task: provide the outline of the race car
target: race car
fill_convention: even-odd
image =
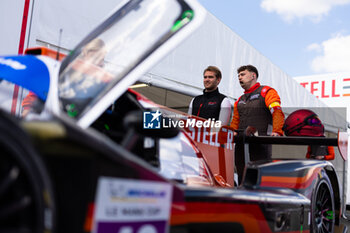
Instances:
[[[135,91],[129,88],[144,73],[199,26],[204,16],[204,10],[194,1],[174,0],[153,1],[149,0],[127,0],[109,17],[83,40],[62,62],[41,55],[13,56],[0,57],[0,78],[24,87],[37,95],[38,99],[33,112],[23,119],[14,117],[4,112],[0,113],[0,145],[2,153],[0,167],[0,232],[95,232],[99,233],[122,232],[326,232],[333,232],[339,223],[342,212],[342,200],[340,187],[333,165],[327,161],[317,160],[285,160],[247,164],[242,186],[237,187],[234,183],[234,143],[321,144],[341,147],[342,155],[346,155],[344,140],[333,138],[299,138],[287,137],[273,138],[241,135],[235,139],[232,128],[216,126],[216,122],[210,122],[158,105]]]

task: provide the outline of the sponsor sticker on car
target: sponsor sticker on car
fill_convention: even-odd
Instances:
[[[171,204],[172,192],[171,185],[163,182],[147,181],[101,177],[98,182],[94,223],[94,233],[141,233],[145,232],[152,233],[162,233],[167,232]]]

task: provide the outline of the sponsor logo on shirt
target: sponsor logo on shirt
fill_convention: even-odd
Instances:
[[[260,95],[261,94],[255,94],[254,96],[253,94],[250,98],[250,100],[258,99]]]

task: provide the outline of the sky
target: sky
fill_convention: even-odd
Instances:
[[[350,72],[350,0],[197,0],[200,4],[252,46],[291,77],[308,75],[332,73],[345,72]]]

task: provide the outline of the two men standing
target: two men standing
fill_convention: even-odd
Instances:
[[[259,75],[257,68],[251,65],[245,65],[247,66],[242,66],[237,69],[239,83],[244,90],[244,94],[235,102],[233,116],[230,126],[234,129],[244,129],[248,126],[252,126],[255,127],[260,135],[282,136],[283,134],[282,128],[284,123],[284,115],[282,111],[280,98],[276,90],[268,86],[262,86],[257,80]],[[228,125],[231,114],[231,104],[227,97],[219,92],[218,86],[222,78],[221,72],[216,66],[208,66],[203,73],[203,81],[204,87],[203,94],[193,98],[189,106],[188,114],[198,116],[206,119],[213,118],[216,120],[221,120],[222,125]]]
[[[244,90],[244,94],[238,98],[234,105],[233,116],[230,126],[235,130],[244,130],[249,126],[255,127],[259,135],[283,136],[282,128],[284,123],[284,114],[282,111],[280,98],[276,90],[268,86],[263,86],[257,81],[259,74],[257,68],[251,65],[245,65],[237,69],[239,83]],[[222,125],[228,125],[231,114],[231,104],[227,97],[218,91],[218,86],[221,80],[221,72],[216,66],[208,66],[203,73],[203,83],[205,88],[202,95],[193,98],[190,104],[188,113],[197,116],[208,119],[213,118],[222,122]],[[271,145],[255,145],[249,147],[250,161],[265,160],[271,159]],[[235,153],[235,162],[240,184],[246,162],[244,155],[244,146],[236,142]]]

